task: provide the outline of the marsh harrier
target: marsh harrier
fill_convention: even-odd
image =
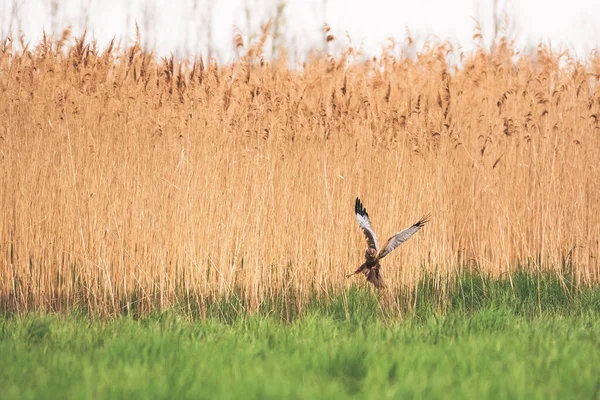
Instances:
[[[391,236],[380,249],[376,235],[372,228],[368,213],[362,204],[359,198],[356,198],[355,207],[355,211],[358,223],[362,231],[366,238],[367,248],[365,255],[366,261],[353,273],[346,276],[349,277],[362,272],[366,277],[368,282],[372,283],[377,289],[385,288],[385,284],[382,278],[379,270],[380,266],[379,260],[387,255],[412,236],[418,231],[429,221],[427,216],[423,218],[411,226]]]

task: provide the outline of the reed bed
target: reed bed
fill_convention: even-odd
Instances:
[[[409,305],[416,297],[417,282],[429,273],[442,295],[448,283],[465,270],[508,279],[520,268],[533,273],[551,271],[582,286],[599,282],[600,224],[600,89],[600,58],[594,54],[581,61],[541,45],[536,53],[520,53],[504,40],[488,52],[482,49],[463,55],[459,66],[448,63],[448,54],[459,51],[447,43],[430,43],[413,58],[390,47],[380,57],[364,61],[350,48],[334,56],[315,56],[299,68],[288,67],[284,56],[267,62],[261,53],[265,36],[249,48],[237,37],[240,57],[228,65],[218,65],[213,60],[179,61],[141,51],[139,38],[130,48],[110,44],[101,50],[84,36],[72,39],[68,30],[58,41],[46,37],[37,45],[18,50],[9,37],[0,49],[0,309],[10,312],[84,310],[102,314],[145,313],[176,306],[203,311],[207,302],[238,295],[249,312],[276,298],[301,308],[314,296],[343,295],[351,284],[365,285],[362,278],[345,279],[363,260],[365,246],[353,212],[355,197],[361,196],[381,240],[431,212],[431,223],[383,261],[383,273],[392,293]]]

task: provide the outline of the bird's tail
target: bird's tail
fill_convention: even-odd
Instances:
[[[387,286],[386,285],[382,278],[378,268],[372,268],[368,273],[367,277],[367,281],[371,283],[379,290],[383,289]]]

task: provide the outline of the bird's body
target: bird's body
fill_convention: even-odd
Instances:
[[[380,250],[376,235],[372,228],[368,214],[358,197],[355,203],[355,211],[358,223],[367,241],[367,249],[365,255],[365,261],[353,274],[347,275],[349,277],[362,272],[366,277],[367,281],[373,284],[377,289],[381,289],[386,286],[381,276],[380,270],[381,266],[379,261],[408,239],[424,226],[428,221],[428,217],[423,218],[410,227],[399,232],[390,237]]]
[[[382,279],[379,271],[381,266],[378,259],[374,261],[368,262],[363,263],[354,273],[349,275],[350,276],[363,272],[366,277],[367,281],[373,284],[376,288],[380,289],[386,286]]]

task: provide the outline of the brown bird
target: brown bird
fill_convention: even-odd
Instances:
[[[389,238],[380,250],[376,235],[372,228],[368,213],[358,198],[356,198],[355,207],[355,211],[358,223],[366,238],[367,248],[365,255],[366,261],[353,273],[346,276],[349,277],[359,273],[364,273],[368,282],[372,283],[377,289],[381,289],[386,286],[381,276],[379,260],[387,255],[421,229],[429,220],[429,215],[423,218],[410,227],[403,230],[395,234]]]

